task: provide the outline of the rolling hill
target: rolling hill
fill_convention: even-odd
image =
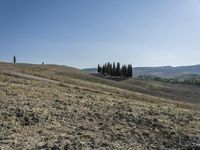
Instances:
[[[173,67],[169,66],[155,67],[137,67],[133,68],[133,73],[135,77],[145,75],[149,75],[163,77],[172,78],[180,76],[193,74],[200,75],[200,65],[195,65],[193,66],[185,66]],[[85,71],[91,73],[96,73],[96,68],[90,68],[86,69],[82,69]]]
[[[111,79],[107,79],[91,74],[88,73],[78,69],[66,66],[52,65],[45,65],[23,64],[15,64],[15,65],[7,63],[0,63],[1,69],[7,70],[18,71],[16,72],[26,73],[55,80],[61,81],[69,83],[73,83],[77,80],[80,80],[79,84],[82,85],[87,86],[88,82],[97,83],[114,87],[125,89],[131,91],[138,92],[151,95],[170,99],[178,101],[182,101],[196,103],[200,103],[199,98],[200,97],[199,86],[191,85],[186,85],[170,84],[153,81],[148,81],[142,80],[135,78],[131,78],[119,81],[116,81]],[[94,90],[97,87],[93,86]]]
[[[197,97],[189,98],[193,95],[199,94],[199,87],[164,84],[133,79],[129,79],[118,81],[111,79],[106,79],[86,73],[78,69],[70,67],[53,65],[16,64],[0,63],[0,140],[0,149],[9,149],[134,149],[138,150],[145,149],[198,149],[200,142],[200,105]]]

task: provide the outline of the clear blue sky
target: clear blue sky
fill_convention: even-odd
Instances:
[[[18,62],[37,63],[46,62],[44,63],[62,64],[81,68],[94,67],[99,63],[118,61],[125,64],[131,63],[135,66],[152,66],[173,65],[171,66],[185,65],[200,64],[200,0],[0,0],[0,61],[11,61],[14,54]]]

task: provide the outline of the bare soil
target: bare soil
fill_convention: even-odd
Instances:
[[[66,78],[67,83],[57,84],[27,79],[15,76],[11,76],[0,74],[0,149],[5,150],[13,149],[17,150],[26,149],[54,149],[52,150],[61,149],[134,149],[139,150],[143,149],[172,150],[178,149],[195,150],[200,149],[200,116],[199,105],[195,105],[147,95],[114,87],[92,82],[87,82],[80,80],[71,79],[70,77]]]

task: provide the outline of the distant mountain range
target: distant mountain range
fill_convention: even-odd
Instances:
[[[174,67],[170,66],[154,67],[137,67],[133,68],[133,75],[137,77],[140,76],[146,75],[150,75],[154,76],[170,78],[182,76],[187,75],[185,76],[194,74],[196,75],[200,75],[200,65],[194,65],[192,66],[182,66]],[[97,69],[95,68],[88,68],[83,70],[89,73],[96,73],[97,71]]]

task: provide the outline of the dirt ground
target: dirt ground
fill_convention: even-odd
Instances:
[[[133,150],[150,149],[163,150],[168,149],[173,150],[177,149],[196,150],[200,149],[200,111],[191,105],[184,103],[165,101],[159,101],[159,98],[133,92],[124,96],[124,90],[117,89],[119,92],[115,89],[105,85],[103,89],[108,88],[109,90],[102,90],[101,87],[94,89],[89,86],[83,87],[74,81],[72,86],[60,84],[57,85],[50,83],[25,79],[4,75],[0,75],[0,149],[5,150],[15,149],[16,150],[27,149],[31,150],[40,149],[53,149],[51,150],[68,149],[129,149]]]

